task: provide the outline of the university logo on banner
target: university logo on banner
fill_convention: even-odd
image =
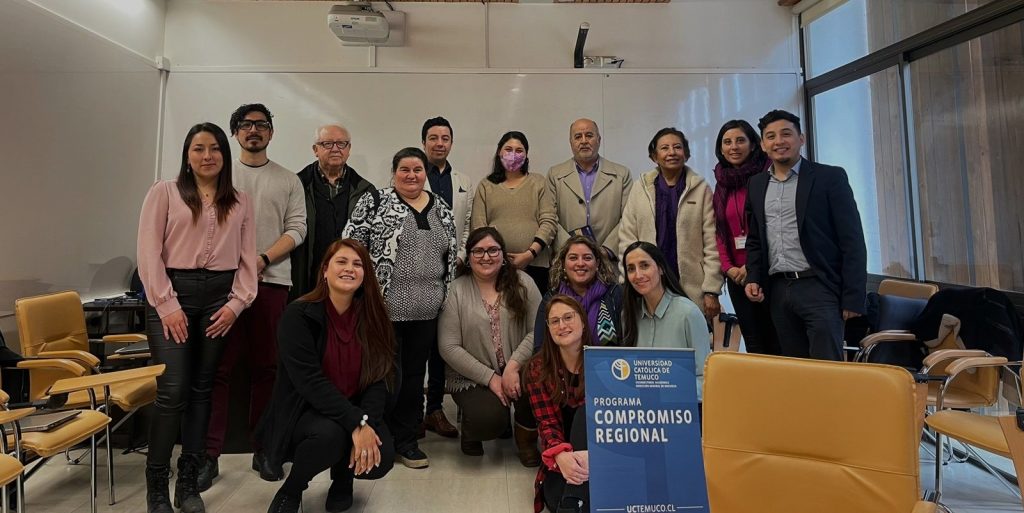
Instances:
[[[586,405],[590,475],[590,512],[595,513],[644,513],[709,512],[700,435],[700,422],[697,404],[694,351],[686,349],[585,347]]]

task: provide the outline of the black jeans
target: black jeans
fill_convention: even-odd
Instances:
[[[147,310],[148,340],[154,364],[166,364],[166,370],[157,380],[157,395],[150,433],[148,464],[169,464],[172,450],[180,430],[184,453],[198,453],[204,450],[211,409],[211,396],[214,378],[225,343],[225,338],[209,338],[204,333],[211,322],[210,317],[226,304],[233,282],[235,271],[177,270],[168,269],[168,273],[178,300],[188,321],[188,337],[185,343],[178,344],[164,336],[162,323],[155,309],[150,306]]]
[[[572,485],[567,483],[560,472],[553,470],[548,470],[542,484],[545,505],[553,513],[557,511],[559,505],[563,498],[576,498],[584,501],[581,511],[589,513],[589,480],[581,485]],[[587,450],[586,412],[584,406],[580,406],[574,413],[569,437],[569,441],[575,451]]]
[[[764,302],[757,303],[749,300],[745,294],[743,286],[727,280],[728,290],[748,353],[776,355],[781,355],[778,339],[768,303]]]
[[[435,336],[435,339],[428,362],[427,388],[426,399],[426,413],[427,415],[441,409],[444,395],[445,375],[445,363],[439,352],[438,345],[439,341]]]
[[[770,278],[770,287],[768,295],[772,317],[776,327],[783,356],[839,361],[844,361],[842,348],[844,323],[838,297],[815,276],[790,280],[778,273]]]
[[[423,388],[427,362],[431,352],[437,341],[437,319],[410,321],[394,321],[393,325],[400,352],[401,372],[401,380],[393,409],[386,417],[387,424],[394,437],[395,449],[399,454],[418,447],[417,438],[419,426],[422,421],[424,402]]]
[[[353,444],[351,434],[336,422],[311,409],[302,414],[294,429],[291,442],[293,450],[292,465],[282,490],[293,496],[299,496],[307,487],[312,478],[329,468],[332,480],[350,480],[354,478],[372,480],[384,477],[393,467],[395,454],[390,432],[383,423],[374,429],[383,444],[379,447],[381,454],[381,464],[366,474],[354,476],[353,469],[348,467]]]

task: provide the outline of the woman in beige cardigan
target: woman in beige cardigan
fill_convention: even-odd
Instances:
[[[648,147],[649,157],[657,164],[655,169],[643,174],[631,190],[620,224],[619,249],[620,256],[631,243],[643,240],[656,245],[668,258],[668,264],[678,274],[683,291],[701,310],[709,320],[721,312],[718,296],[724,283],[716,242],[716,230],[712,199],[712,191],[705,180],[685,164],[690,157],[689,144],[683,133],[674,128],[663,128],[657,132]]]
[[[498,438],[509,425],[510,407],[515,410],[515,437],[521,463],[525,466],[539,466],[540,458],[537,448],[537,433],[529,403],[520,380],[520,370],[532,354],[534,322],[541,295],[529,276],[512,265],[501,235],[493,227],[483,227],[470,232],[466,246],[468,270],[453,282],[439,321],[439,352],[448,365],[446,385],[462,412],[461,449],[464,454],[478,456],[483,454],[482,442]]]

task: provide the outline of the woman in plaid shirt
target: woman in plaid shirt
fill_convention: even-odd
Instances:
[[[527,391],[533,412],[537,420],[542,449],[542,462],[536,480],[535,513],[540,513],[546,507],[554,513],[561,507],[574,511],[588,512],[589,492],[589,463],[586,442],[586,424],[584,408],[583,345],[591,337],[582,307],[577,301],[566,295],[555,295],[549,302],[545,310],[545,319],[548,327],[539,353],[530,360],[527,371]]]

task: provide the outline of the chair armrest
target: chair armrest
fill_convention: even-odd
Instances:
[[[923,361],[923,372],[927,372],[930,369],[946,361],[971,357],[986,357],[991,355],[981,350],[972,350],[944,349],[932,353],[925,357]]]
[[[989,357],[970,357],[958,359],[948,365],[946,369],[948,374],[951,379],[961,372],[970,369],[982,367],[1002,366],[1008,363],[1008,360],[1004,357],[987,356]]]
[[[16,368],[32,370],[42,369],[49,370],[60,370],[68,372],[75,376],[81,376],[88,371],[80,364],[68,359],[46,358],[31,358],[22,360],[17,363]]]
[[[36,408],[32,407],[22,408],[11,410],[6,410],[0,411],[0,425],[6,424],[20,420],[36,412]]]
[[[859,341],[860,348],[865,349],[879,343],[886,342],[913,342],[918,340],[914,334],[903,330],[886,330],[870,334]]]
[[[151,353],[139,353],[127,355],[123,354],[116,354],[116,353],[107,357],[107,362],[116,361],[146,360],[151,359]]]
[[[165,364],[155,365],[120,371],[57,380],[49,388],[47,393],[52,395],[59,394],[64,394],[80,390],[103,387],[119,383],[154,378],[164,373]]]
[[[146,341],[148,337],[144,334],[135,333],[131,334],[123,334],[107,335],[101,338],[101,342],[106,343],[136,343]]]
[[[925,501],[918,501],[915,505],[911,513],[937,513],[937,504],[933,502]]]
[[[947,376],[945,382],[940,385],[938,396],[936,400],[936,410],[942,410],[946,391],[949,389],[950,385],[958,375],[967,370],[988,367],[1002,367],[1007,365],[1008,361],[1005,357],[985,356],[972,356],[955,360],[946,367],[945,371]],[[1021,362],[1012,362],[1018,364]]]
[[[63,358],[78,361],[87,365],[91,368],[98,366],[100,362],[100,359],[94,355],[85,351],[79,350],[59,350],[57,351],[47,351],[39,352],[36,356],[44,358]]]

